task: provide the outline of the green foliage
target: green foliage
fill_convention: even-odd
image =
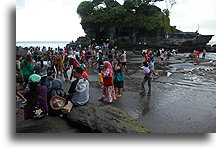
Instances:
[[[151,2],[164,1],[162,0],[125,0],[123,6],[128,10],[130,10],[138,8],[142,5],[150,5]]]
[[[175,32],[176,30],[176,26],[170,26],[171,28],[171,32]]]
[[[77,12],[78,14],[81,18],[86,17],[90,15],[91,15],[91,14],[93,11],[93,6],[92,2],[86,1],[84,1],[80,3],[77,9]]]
[[[93,30],[97,29],[101,27],[107,29],[110,27],[115,27],[116,30],[120,30],[123,28],[129,32],[132,32],[140,30],[149,32],[153,32],[158,29],[161,29],[166,31],[167,32],[171,32],[175,31],[175,27],[171,27],[170,24],[169,14],[169,10],[167,9],[162,12],[159,8],[155,6],[150,4],[150,2],[158,1],[162,1],[160,0],[125,0],[124,4],[122,5],[109,5],[115,0],[94,0],[92,1],[85,1],[81,2],[77,9],[77,13],[79,14],[82,19],[81,22],[81,26],[82,24],[84,30],[90,29],[88,28],[93,28]],[[98,8],[99,4],[103,4],[107,7]]]
[[[103,3],[104,0],[93,0],[92,2],[94,6],[96,6]]]
[[[124,17],[126,16],[126,12],[124,7],[122,6],[118,6],[114,7],[107,11],[108,14],[106,15],[108,16],[107,23],[108,21],[110,25],[114,25],[115,27],[119,27],[121,26],[123,21],[124,21]]]

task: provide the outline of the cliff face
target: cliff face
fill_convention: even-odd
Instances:
[[[179,33],[173,33],[167,36],[167,38],[162,40],[157,43],[155,43],[156,45],[161,46],[204,46],[210,41],[213,36],[214,35],[202,35],[196,32],[181,32]]]
[[[85,1],[80,4],[77,9],[77,13],[81,16],[81,24],[86,34],[88,40],[94,40],[98,43],[102,42],[108,39],[111,45],[125,45],[123,44],[131,45],[144,44],[154,42],[152,41],[163,39],[166,33],[167,32],[171,32],[175,31],[175,26],[170,26],[170,22],[168,14],[161,11],[161,9],[151,4],[150,5],[151,0],[147,1],[137,1],[125,0],[124,4],[120,5],[117,1],[113,0],[94,0],[92,1]]]
[[[79,38],[77,42],[82,45],[85,46],[93,40],[100,44],[108,39],[111,46],[115,46],[116,45],[121,48],[130,47],[140,45],[154,46],[158,47],[173,46],[203,46],[207,44],[212,37],[212,35],[201,35],[196,32],[183,32],[179,30],[176,30],[175,26],[170,26],[169,11],[167,10],[162,10],[149,2],[162,1],[160,0],[150,0],[146,1],[130,0],[125,0],[124,4],[120,5],[117,1],[113,0],[94,0],[92,1],[87,1],[81,2],[77,9],[77,13],[81,16],[81,24],[86,34],[86,39]]]

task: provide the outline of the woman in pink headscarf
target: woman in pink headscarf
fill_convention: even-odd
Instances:
[[[109,101],[107,102],[112,103],[113,99],[115,100],[116,99],[115,94],[113,82],[113,72],[111,63],[107,61],[105,61],[104,64],[104,68],[101,72],[103,77],[102,88],[103,94],[101,99],[99,100],[105,101]]]

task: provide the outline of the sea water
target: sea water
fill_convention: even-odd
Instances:
[[[207,52],[205,58],[205,59],[209,59],[216,60],[216,53],[212,52]],[[178,55],[180,55],[184,57],[189,57],[190,53],[178,53]],[[200,58],[202,58],[202,52],[199,57]]]
[[[67,44],[71,42],[69,41],[17,41],[16,44],[16,46],[27,47],[32,47],[30,46],[34,47],[38,47],[42,48],[44,45],[46,48],[50,47],[54,49],[60,47],[60,48],[64,48],[66,45]]]

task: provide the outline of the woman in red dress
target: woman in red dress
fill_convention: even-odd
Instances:
[[[113,71],[111,63],[107,61],[105,61],[104,64],[104,69],[101,71],[103,79],[102,86],[103,86],[102,88],[103,94],[100,100],[107,101],[110,103],[112,103],[113,100],[116,100],[114,88],[113,81]]]

